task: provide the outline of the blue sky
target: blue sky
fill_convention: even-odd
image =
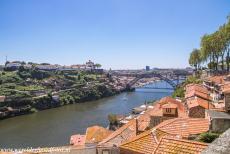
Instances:
[[[194,48],[198,48],[200,44],[200,39],[203,34],[213,32],[222,24],[226,22],[226,18],[230,12],[230,0],[0,0],[0,63],[4,63],[6,54],[9,60],[19,60],[39,62],[48,62],[54,64],[63,64],[68,65],[82,63],[90,59],[94,61],[102,64],[104,68],[121,69],[127,69],[144,68],[147,64],[152,67],[175,68],[180,68],[188,66],[188,58],[190,51]]]

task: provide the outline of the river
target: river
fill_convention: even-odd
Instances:
[[[128,92],[122,93],[118,95],[94,101],[76,104],[68,105],[61,107],[42,111],[32,114],[15,117],[3,120],[0,121],[0,148],[18,148],[39,147],[60,146],[69,144],[69,139],[71,135],[81,133],[79,134],[84,134],[87,127],[94,125],[98,125],[106,127],[108,124],[107,116],[111,113],[118,114],[129,114],[132,108],[141,105],[146,101],[154,100],[159,99],[165,96],[171,95],[172,90],[164,90],[136,89],[136,92]],[[156,84],[160,87],[167,84],[164,82],[159,82]]]

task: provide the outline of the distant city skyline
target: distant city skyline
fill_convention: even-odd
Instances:
[[[207,33],[212,33],[221,25],[226,22],[226,19],[230,12],[230,0],[192,0],[188,1],[180,0],[145,0],[141,1],[137,0],[97,0],[99,1],[87,0],[83,1],[77,0],[19,0],[0,0],[0,64],[4,64],[6,55],[9,61],[19,60],[21,61],[42,63],[43,62],[54,64],[68,65],[75,64],[82,64],[89,60],[99,63],[106,69],[145,69],[146,66],[162,68],[184,68],[189,66],[188,61],[189,54],[193,48],[199,48],[201,36]]]

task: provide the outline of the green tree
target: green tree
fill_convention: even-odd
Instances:
[[[101,68],[102,65],[98,63],[96,64],[95,65],[96,68]]]
[[[230,15],[228,18],[228,22],[227,23],[224,27],[224,31],[223,29],[224,32],[223,32],[225,36],[225,45],[226,55],[227,53],[226,58],[227,70],[229,73],[229,67],[230,69],[229,65],[230,59],[230,46],[229,48],[230,44]]]
[[[193,49],[193,50],[190,55],[189,60],[189,64],[194,67],[195,67],[196,70],[198,70],[198,68],[199,68],[202,61],[201,57],[201,53],[199,49]]]
[[[118,125],[118,123],[117,116],[114,114],[109,114],[108,117],[108,119],[111,125]]]

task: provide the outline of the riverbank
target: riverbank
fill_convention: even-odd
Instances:
[[[4,101],[0,105],[0,118],[1,120],[21,115],[30,114],[44,110],[59,107],[70,104],[81,103],[98,100],[102,98],[113,96],[119,94],[123,92],[134,91],[136,88],[127,88],[127,84],[134,79],[131,77],[119,77],[110,76],[106,74],[96,74],[91,72],[71,72],[71,75],[69,75],[60,76],[60,72],[58,73],[54,73],[49,72],[50,76],[43,79],[39,81],[39,87],[37,83],[35,86],[35,79],[33,80],[31,79],[23,82],[23,85],[29,84],[29,87],[25,86],[22,86],[22,83],[19,82],[19,84],[14,83],[15,85],[2,92],[3,94],[7,94],[7,96],[1,96]],[[56,90],[55,86],[51,89],[44,90],[38,89],[32,89],[30,88],[43,87],[49,88],[43,84],[46,83],[51,82],[51,83],[59,81],[60,83],[60,77],[62,82],[66,82],[62,89]],[[16,81],[20,80],[22,82],[19,73],[21,72],[18,71],[14,72],[1,72],[4,76],[10,77],[4,84],[0,86],[2,88],[6,86],[11,78],[20,78]],[[153,78],[154,79],[144,79],[140,80],[137,84],[142,86],[153,83],[157,79]],[[71,80],[71,84],[66,81],[66,79]],[[17,92],[14,94],[11,92]],[[60,85],[55,84],[59,87]],[[75,73],[75,76],[72,75]]]
[[[134,107],[142,105],[146,101],[156,100],[161,98],[172,94],[172,90],[148,90],[148,92],[137,90],[134,92],[126,92],[113,96],[94,101],[83,103],[79,103],[67,105],[59,108],[55,108],[38,112],[33,114],[24,115],[11,118],[0,121],[0,136],[5,139],[0,141],[1,148],[15,148],[38,147],[42,147],[61,146],[69,144],[69,137],[73,134],[82,134],[85,132],[86,128],[95,125],[99,125],[105,127],[107,127],[109,123],[108,120],[108,115],[112,113],[115,114],[119,114],[128,115]],[[166,82],[157,82],[158,86],[164,86]],[[125,101],[124,98],[128,98]]]
[[[105,98],[117,95],[124,92],[129,92],[130,90],[129,89],[125,89],[121,91],[115,91],[114,89],[110,89],[102,85],[99,85],[99,86],[91,88],[79,90],[80,89],[74,89],[70,91],[66,92],[59,93],[59,95],[45,95],[40,97],[36,97],[29,99],[23,99],[17,100],[17,104],[19,102],[26,102],[27,105],[17,107],[17,105],[14,105],[14,108],[10,107],[1,107],[0,110],[0,118],[1,120],[14,117],[17,116],[25,115],[26,114],[30,114],[44,110],[60,107],[71,104],[82,103],[99,100]],[[4,103],[8,104],[12,104],[11,105],[15,103],[15,99],[11,101],[7,101]],[[80,94],[82,96],[76,96]]]
[[[88,102],[115,95],[128,90],[126,87],[127,83],[133,79],[128,77],[122,78],[114,77],[102,72],[101,73],[97,73],[93,71],[69,71],[65,72],[61,71],[45,71],[30,69],[20,68],[19,70],[13,71],[0,71],[0,119],[4,119],[21,115],[34,113],[39,111],[58,107],[70,104]]]

